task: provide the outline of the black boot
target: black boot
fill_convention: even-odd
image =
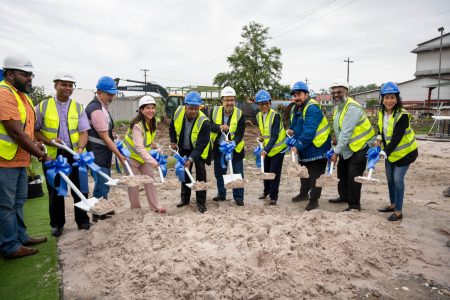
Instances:
[[[188,200],[181,200],[176,206],[179,208],[184,206],[189,205],[190,201]]]
[[[292,198],[292,202],[297,202],[304,201],[308,200],[309,197],[307,193],[305,194],[299,193],[299,194],[295,196]]]
[[[329,198],[329,202],[332,203],[348,203],[348,200],[347,199],[343,199],[340,197],[336,197],[338,198],[330,199]]]
[[[205,204],[200,204],[202,203],[198,204],[197,203],[197,208],[200,213],[203,213],[207,211],[207,208]]]
[[[317,200],[310,199],[308,204],[307,205],[305,209],[306,211],[310,211],[318,208],[318,200],[316,199]]]

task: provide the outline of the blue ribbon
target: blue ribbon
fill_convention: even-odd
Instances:
[[[285,141],[286,145],[291,148],[291,147],[296,146],[294,145],[298,142],[297,141],[295,137],[287,137]]]
[[[130,152],[123,144],[123,141],[119,140],[115,142],[116,146],[121,154],[127,158],[130,158],[131,153]],[[118,158],[116,156],[115,161],[116,169],[118,173],[122,174],[123,172],[120,167]]]
[[[219,150],[222,154],[221,159],[221,166],[224,170],[225,169],[227,168],[227,164],[231,159],[232,161],[233,152],[236,146],[235,142],[233,141],[230,142],[222,141],[219,146]]]
[[[166,177],[167,173],[167,160],[168,156],[167,155],[163,155],[159,152],[155,150],[150,150],[149,153],[158,163],[162,171],[163,175],[163,177]]]
[[[87,193],[89,192],[88,181],[88,168],[90,168],[93,172],[97,172],[101,168],[93,162],[95,157],[92,151],[90,152],[76,153],[73,157],[75,161],[72,165],[74,166],[72,167],[78,167],[79,174],[80,190],[83,193]]]
[[[60,179],[60,183],[59,187],[55,187],[55,180],[56,176],[59,176],[58,172],[62,172],[66,175],[70,174],[72,169],[71,165],[67,162],[67,158],[60,155],[54,160],[45,162],[46,172],[46,177],[50,185],[58,191],[58,196],[62,196],[67,197],[68,195],[67,183],[62,179]]]
[[[255,160],[256,166],[257,168],[261,168],[261,154],[262,150],[261,146],[258,146],[254,149],[253,154],[255,156]]]
[[[174,154],[174,156],[177,161],[176,165],[175,166],[175,173],[178,178],[180,182],[185,182],[185,172],[184,167],[186,160],[187,162],[187,157],[185,156],[182,157],[178,154]]]
[[[326,156],[328,161],[327,166],[327,174],[331,173],[330,172],[331,164],[331,158],[333,155],[335,153],[333,148],[331,148],[331,149],[327,151]]]
[[[381,152],[381,148],[378,146],[370,148],[367,152],[366,155],[367,159],[368,157],[367,169],[373,169],[375,168],[375,164],[380,160],[380,156],[379,153]]]

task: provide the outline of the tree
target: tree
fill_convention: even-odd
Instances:
[[[375,84],[370,84],[366,86],[361,85],[356,87],[354,87],[350,86],[350,94],[353,94],[367,91],[374,90],[378,89],[379,87]]]
[[[44,90],[44,86],[38,87],[40,86],[35,86],[32,88],[32,92],[29,95],[32,100],[33,100],[33,104],[36,105],[49,97],[45,95]]]
[[[252,99],[258,90],[265,89],[272,93],[273,92],[277,93],[282,90],[279,83],[281,76],[282,64],[280,60],[281,54],[281,50],[276,47],[267,48],[267,40],[270,39],[268,32],[269,28],[255,22],[251,22],[250,24],[243,27],[241,36],[244,40],[239,43],[239,46],[235,47],[233,54],[226,59],[232,71],[219,73],[214,77],[214,84],[220,86],[230,85],[235,89],[238,97],[248,99]]]

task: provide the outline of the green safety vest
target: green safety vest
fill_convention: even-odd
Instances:
[[[143,164],[145,163],[144,159],[141,156],[137,151],[133,140],[132,128],[129,128],[125,136],[124,140],[124,144],[126,148],[130,151],[130,157]],[[147,124],[143,122],[136,123],[138,124],[136,125],[140,126],[142,132],[143,140],[144,147],[147,152],[151,150],[151,145],[155,138],[156,134],[156,130],[152,133],[148,130],[144,130],[144,128],[148,128]]]
[[[6,130],[2,122],[0,122],[0,155],[3,159],[8,160],[12,160],[16,156],[19,146],[15,142],[9,135]],[[6,89],[10,91],[14,96],[16,100],[21,119],[22,129],[24,129],[26,125],[26,109],[19,94],[16,91],[12,85],[11,85],[4,80],[0,82],[0,88]],[[31,107],[33,107],[33,103],[31,99],[28,95],[24,94]]]
[[[322,115],[322,119],[316,131],[314,139],[312,141],[315,147],[321,147],[327,140],[331,132],[331,130],[327,119],[323,114],[321,111]],[[321,108],[320,104],[313,99],[310,99],[305,107],[304,107],[302,115],[303,115],[303,120],[305,120],[306,116],[306,112],[309,106],[312,105],[317,105],[321,110]]]
[[[275,115],[280,115],[270,107],[266,117],[265,122],[263,122],[262,113],[258,112],[256,116],[256,119],[258,123],[259,129],[264,139],[263,145],[266,146],[270,139],[270,135],[272,126],[274,121]],[[285,141],[286,137],[286,133],[280,118],[280,129],[278,137],[275,144],[267,155],[271,157],[283,151],[286,147]]]
[[[40,111],[42,116],[42,127],[40,131],[43,135],[47,140],[57,139],[60,125],[60,121],[56,105],[56,102],[54,98],[50,98],[50,99],[42,101],[39,106]],[[72,144],[72,148],[76,151],[78,146],[79,136],[78,127],[79,117],[83,110],[83,106],[75,101],[71,100],[68,112],[67,118],[69,134],[70,140]],[[47,151],[49,156],[56,159],[57,153],[57,146],[47,146]]]
[[[203,112],[199,111],[199,115],[193,125],[190,137],[191,137],[191,142],[194,148],[198,137],[199,133],[205,121],[209,120]],[[185,114],[185,106],[179,106],[176,110],[174,114],[174,125],[176,133],[177,141],[179,141]],[[202,159],[207,159],[209,153],[210,147],[210,143],[208,143],[201,155]]]
[[[369,120],[364,112],[363,113],[352,134],[349,144],[350,149],[354,152],[361,150],[366,144],[375,134],[375,132]],[[354,100],[352,98],[348,97],[340,116],[339,121],[339,127],[342,128],[343,119],[347,111],[350,106],[355,106],[363,110],[360,104]],[[334,113],[333,119],[335,118],[337,110]]]
[[[238,122],[242,116],[242,110],[238,108],[234,107],[230,122],[229,130],[230,136],[229,135],[230,140],[233,140],[237,127]],[[214,107],[212,115],[212,120],[215,124],[220,125],[222,125],[223,117],[222,119],[223,106],[217,106],[219,107]],[[235,150],[238,153],[240,153],[244,147],[244,141],[243,139],[238,143],[240,144],[236,145]],[[219,133],[217,133],[211,132],[211,144],[214,145],[214,143]]]
[[[408,154],[417,149],[417,145],[414,132],[409,124],[400,142],[394,150],[389,156],[388,159],[391,163],[399,160]],[[402,115],[407,114],[409,120],[411,120],[411,116],[407,111],[402,108],[399,112],[396,112],[389,117],[387,132],[385,138],[386,146],[390,143],[395,126],[398,121]],[[383,114],[380,110],[378,113],[378,127],[380,132],[383,132]]]

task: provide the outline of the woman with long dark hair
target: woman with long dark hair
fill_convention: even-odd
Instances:
[[[143,96],[139,102],[139,107],[137,116],[131,120],[130,127],[126,134],[124,141],[125,146],[130,150],[130,166],[134,174],[148,175],[153,179],[153,169],[158,167],[158,163],[149,153],[156,135],[156,121],[155,117],[156,111],[156,102],[152,96]],[[166,209],[159,206],[156,189],[153,183],[148,183],[144,185],[147,196],[147,198],[150,209],[156,212],[165,213]],[[139,186],[128,188],[128,192],[131,206],[131,208],[142,208],[139,199]]]
[[[380,93],[381,98],[380,107],[378,114],[378,133],[376,145],[381,145],[383,150],[380,154],[386,157],[385,164],[389,195],[390,204],[377,210],[380,212],[394,212],[388,219],[390,221],[397,221],[403,218],[402,210],[404,195],[404,179],[410,164],[416,160],[418,153],[414,132],[410,125],[411,116],[403,107],[398,86],[392,82],[388,82],[382,86]]]

